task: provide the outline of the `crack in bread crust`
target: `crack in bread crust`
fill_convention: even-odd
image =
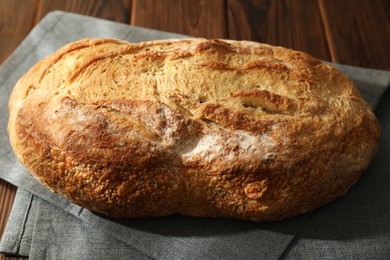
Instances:
[[[194,216],[227,217],[260,221],[281,219],[310,211],[342,195],[356,182],[375,154],[379,140],[379,127],[376,118],[351,81],[335,69],[304,53],[254,42],[225,40],[190,39],[153,41],[133,44],[113,39],[85,39],[67,45],[35,65],[19,80],[10,97],[9,136],[16,155],[32,174],[50,189],[65,196],[83,207],[115,217],[134,217],[163,216],[177,213]]]

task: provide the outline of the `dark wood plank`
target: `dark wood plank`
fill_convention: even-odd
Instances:
[[[0,260],[27,260],[28,258],[29,257],[15,256],[8,256],[7,254],[7,256],[1,253],[0,256]]]
[[[330,60],[330,56],[318,6],[316,1],[310,0],[228,0],[227,8],[228,18],[228,26],[229,38],[243,40],[252,40],[286,47],[307,52],[317,58],[325,60]]]
[[[0,180],[0,238],[1,238],[4,232],[9,216],[13,203],[16,191],[16,187],[2,180]],[[14,259],[24,259],[26,258],[5,256],[4,254],[0,254],[0,260],[4,260],[5,259],[9,260]]]
[[[35,0],[0,0],[0,64],[6,59],[25,37],[30,31],[33,27],[34,16],[35,10]]]
[[[101,18],[129,24],[130,20],[131,9],[131,0],[81,0],[83,1],[77,0],[39,0],[40,3],[37,9],[36,22],[43,18],[48,12],[56,10],[68,11]]]
[[[357,1],[323,0],[318,0],[324,22],[325,31],[326,30],[332,56],[332,60],[336,62],[365,67],[390,70],[390,1],[386,0],[361,0]]]
[[[0,253],[0,260],[27,260],[28,258],[29,257],[13,256],[5,256],[4,254]]]
[[[2,180],[0,180],[0,238],[4,232],[5,228],[8,218],[10,210],[11,210],[15,195],[16,191],[16,187]]]
[[[227,38],[226,27],[225,5],[224,0],[214,0],[206,1],[198,0],[194,1],[180,0],[161,0],[157,1],[153,0],[133,0],[132,15],[131,24],[143,27],[151,28],[178,33],[199,37],[216,38]]]

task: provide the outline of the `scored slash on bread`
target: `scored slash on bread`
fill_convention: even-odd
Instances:
[[[10,116],[8,128],[11,142],[16,155],[32,174],[51,190],[65,196],[80,206],[117,218],[132,217],[163,216],[173,214],[196,216],[225,217],[260,221],[282,219],[312,210],[344,194],[356,181],[369,164],[377,150],[380,132],[376,118],[352,82],[336,69],[304,53],[280,47],[245,41],[196,39],[162,40],[132,44],[114,39],[84,39],[69,44],[33,66],[19,81],[11,94],[9,104]]]

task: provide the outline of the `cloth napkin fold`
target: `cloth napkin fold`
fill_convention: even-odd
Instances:
[[[260,223],[227,219],[195,218],[180,216],[173,216],[161,218],[114,220],[88,211],[49,191],[29,175],[16,159],[10,146],[6,129],[8,119],[7,104],[9,94],[17,80],[36,62],[69,42],[85,38],[112,37],[134,42],[154,39],[173,38],[182,38],[187,36],[129,26],[99,19],[62,12],[54,12],[47,15],[34,29],[0,69],[0,115],[0,177],[19,187],[7,227],[0,244],[0,251],[12,254],[27,255],[32,259],[63,259],[67,258],[88,259],[175,259],[286,259],[324,258],[341,259],[345,257],[364,258],[368,256],[384,259],[390,254],[390,193],[386,190],[390,183],[390,161],[386,158],[390,152],[390,94],[386,93],[378,107],[379,101],[390,83],[390,72],[359,68],[342,65],[332,64],[348,75],[357,85],[373,109],[377,108],[376,112],[382,126],[382,137],[380,150],[377,157],[358,183],[343,197],[311,213],[281,221]]]

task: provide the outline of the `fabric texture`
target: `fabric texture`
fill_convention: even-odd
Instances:
[[[346,195],[311,213],[281,221],[259,223],[229,219],[197,218],[178,216],[159,218],[113,220],[86,210],[51,192],[30,176],[15,157],[10,146],[6,129],[8,118],[7,104],[9,95],[16,81],[36,62],[69,42],[85,38],[111,37],[136,42],[155,39],[182,38],[186,36],[135,27],[94,18],[63,12],[53,12],[46,16],[33,30],[0,69],[0,147],[0,177],[5,180],[19,187],[7,227],[0,244],[0,251],[12,254],[27,255],[32,259],[178,259],[327,259],[364,259],[368,258],[385,259],[390,255],[390,194],[387,189],[390,183],[390,161],[386,158],[390,152],[390,95],[388,91],[384,96],[382,102],[378,103],[390,83],[390,72],[359,68],[336,64],[332,64],[350,77],[355,82],[370,105],[376,112],[381,124],[382,132],[380,151],[372,164],[360,180]]]

